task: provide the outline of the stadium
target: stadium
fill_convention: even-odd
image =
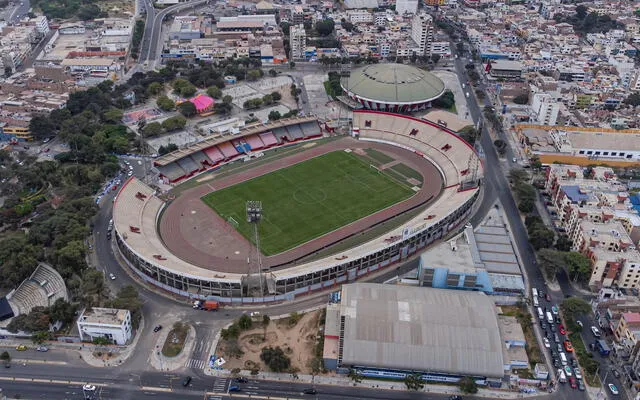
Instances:
[[[132,269],[143,279],[168,291],[194,299],[214,299],[224,303],[261,303],[287,300],[356,280],[401,261],[463,225],[479,195],[482,166],[472,147],[453,132],[430,121],[376,111],[356,111],[353,118],[352,136],[333,136],[323,131],[314,117],[298,117],[250,126],[233,135],[213,137],[158,158],[153,162],[165,183],[179,184],[165,194],[133,177],[124,184],[114,202],[113,214],[116,244]],[[250,200],[263,201],[263,217],[257,227],[247,221],[245,203]],[[259,231],[258,241],[253,228]]]
[[[432,101],[440,97],[445,92],[445,85],[438,77],[428,72],[412,66],[401,64],[372,64],[353,70],[350,74],[341,78],[341,86],[346,95],[365,109],[403,113],[416,111],[428,108]]]

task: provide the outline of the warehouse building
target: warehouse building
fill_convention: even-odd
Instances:
[[[323,358],[326,368],[346,372],[353,367],[366,377],[391,378],[402,379],[408,373],[421,373],[425,381],[456,382],[463,376],[475,377],[477,382],[499,387],[504,374],[503,347],[494,303],[485,293],[443,289],[363,283],[342,285],[339,303],[330,304],[327,309]]]

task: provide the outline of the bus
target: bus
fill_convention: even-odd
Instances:
[[[532,294],[533,298],[537,298],[538,296],[538,292],[536,288],[532,288],[531,291],[532,289]]]
[[[533,305],[536,307],[540,306],[539,305],[539,301],[537,297],[533,297]]]
[[[539,320],[543,321],[544,319],[544,314],[542,308],[538,307],[537,309]]]
[[[553,316],[552,316],[551,312],[546,312],[547,321],[549,324],[553,324],[554,322]]]

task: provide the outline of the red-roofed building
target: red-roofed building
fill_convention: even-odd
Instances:
[[[201,114],[213,111],[215,100],[207,95],[202,94],[198,94],[197,96],[188,100],[189,102],[193,103],[196,108],[198,114]]]
[[[640,313],[636,312],[626,312],[628,313],[623,313],[615,329],[614,333],[616,340],[621,344],[630,349],[633,348],[640,339]]]

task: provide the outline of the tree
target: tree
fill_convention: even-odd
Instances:
[[[354,381],[354,382],[359,383],[364,379],[363,375],[361,374],[359,370],[351,369],[350,368],[347,376]]]
[[[273,100],[276,101],[276,102],[281,100],[282,96],[279,91],[275,91],[270,94]]]
[[[561,308],[565,317],[565,318],[573,320],[577,316],[582,314],[586,314],[591,312],[591,307],[589,303],[581,298],[577,297],[571,297],[564,300],[561,304]]]
[[[432,102],[432,106],[439,108],[448,109],[452,108],[455,104],[454,94],[449,90],[446,90],[443,94],[442,96]]]
[[[268,94],[262,97],[262,103],[266,106],[273,104],[274,101],[272,96],[269,94]]]
[[[181,116],[175,116],[167,119],[162,122],[162,127],[165,131],[169,132],[177,130],[182,129],[184,128],[187,122],[186,118],[185,118]]]
[[[554,233],[545,227],[541,227],[536,229],[529,233],[529,240],[533,247],[537,250],[544,248],[548,248],[552,246],[554,241]]]
[[[316,24],[315,28],[317,32],[320,36],[327,36],[329,35],[333,32],[335,24],[333,20],[329,19],[324,19],[326,20],[318,21]]]
[[[246,79],[249,81],[255,81],[261,78],[261,70],[253,69],[246,72]]]
[[[494,145],[496,148],[496,149],[500,155],[504,155],[506,152],[506,144],[503,140],[499,139],[498,139],[494,141]]]
[[[291,362],[290,358],[288,357],[280,347],[274,347],[269,346],[262,349],[260,356],[261,360],[274,372],[282,372],[287,370],[290,368]]]
[[[164,131],[161,124],[158,122],[152,122],[148,124],[142,129],[142,133],[144,137],[151,137],[159,135],[163,133]]]
[[[527,104],[529,100],[529,96],[528,93],[524,93],[515,97],[513,100],[514,103],[522,105]]]
[[[268,118],[271,121],[279,120],[281,117],[280,111],[274,110],[269,113]]]
[[[106,338],[107,337],[97,337],[92,340],[92,342],[93,344],[101,346],[104,346],[112,344],[112,342],[111,340]]]
[[[565,251],[565,252],[570,250],[572,246],[572,242],[567,235],[559,235],[556,241],[555,246],[556,250],[561,251]]]
[[[162,110],[164,111],[168,111],[172,110],[175,106],[175,104],[173,100],[172,100],[168,97],[163,95],[159,97],[156,101],[157,106]]]
[[[142,302],[139,298],[137,289],[133,285],[128,285],[121,288],[114,299],[107,303],[107,306],[120,309],[127,309],[131,312],[133,324],[135,327],[141,318]]]
[[[53,123],[48,117],[42,116],[34,116],[30,121],[29,126],[29,130],[35,138],[40,139],[50,136],[55,135],[56,127]]]
[[[439,54],[434,54],[436,53],[432,54],[431,59],[434,64],[437,64],[441,58],[441,55]]]
[[[273,77],[277,76],[278,73],[277,72],[275,69],[270,69],[268,72],[271,77]]]
[[[589,258],[582,254],[577,252],[569,252],[565,254],[564,259],[569,275],[573,275],[575,280],[579,279],[583,280],[589,277],[591,270],[591,264]]]
[[[463,139],[473,146],[479,133],[475,128],[474,126],[470,125],[463,128],[458,132],[461,138]]]
[[[459,381],[459,385],[460,389],[463,393],[474,394],[478,392],[478,387],[475,381],[472,377],[464,377]]]
[[[207,94],[211,97],[217,99],[218,99],[222,96],[222,92],[221,89],[216,86],[212,86],[207,89]]]
[[[34,344],[39,345],[43,343],[47,340],[49,340],[49,336],[50,336],[48,331],[39,331],[32,334],[31,339]]]
[[[268,315],[264,314],[263,316],[263,320],[262,322],[265,327],[269,325],[270,321],[270,317]]]
[[[0,360],[7,362],[9,362],[11,361],[11,357],[8,351],[3,351],[0,355]]]
[[[636,92],[630,94],[624,101],[625,104],[633,106],[633,107],[640,106],[640,93]]]
[[[584,5],[580,4],[575,9],[576,15],[578,19],[583,20],[587,15],[588,8]]]
[[[176,144],[172,143],[168,143],[167,146],[163,146],[161,145],[158,149],[158,154],[160,155],[164,155],[172,152],[178,149],[178,147]]]
[[[241,330],[246,330],[251,329],[252,325],[252,320],[250,316],[246,314],[244,314],[239,318],[238,323],[238,325]]]
[[[186,101],[181,103],[178,106],[178,110],[183,116],[187,117],[191,117],[197,114],[197,110],[194,104],[189,101]]]
[[[289,64],[290,69],[294,69],[296,64],[294,61],[291,61]]]
[[[111,108],[109,109],[103,113],[102,118],[105,122],[108,122],[114,124],[118,124],[121,122],[123,115],[123,111],[119,109],[115,108]]]
[[[154,96],[160,94],[164,89],[163,84],[160,82],[151,82],[147,88],[147,93],[150,95]]]
[[[175,80],[173,84],[174,92],[179,95],[183,97],[189,97],[193,96],[196,92],[197,88],[187,80],[180,78]]]
[[[543,248],[538,251],[537,254],[538,263],[542,269],[546,277],[552,279],[550,280],[555,281],[557,272],[564,266],[564,258],[562,253],[548,248]]]
[[[226,105],[231,105],[233,100],[232,96],[228,95],[226,95],[222,97],[222,102]]]
[[[407,374],[405,377],[404,382],[408,390],[410,390],[417,391],[422,389],[425,385],[424,380],[423,380],[421,375],[417,373],[413,374]]]

